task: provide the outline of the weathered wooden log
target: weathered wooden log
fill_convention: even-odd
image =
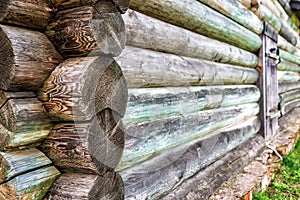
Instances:
[[[102,176],[94,175],[90,174],[86,174],[66,173],[61,175],[54,183],[49,192],[46,196],[46,199],[51,200],[72,199],[77,200],[94,200],[98,199],[117,200],[124,200],[124,185],[122,179],[120,175],[114,172],[108,172]]]
[[[254,33],[235,22],[231,20],[201,3],[193,0],[170,1],[158,0],[132,0],[130,6],[133,9],[162,20],[188,29],[193,31],[218,40],[231,44],[251,52],[256,52],[260,47],[262,43],[260,38]]]
[[[54,47],[44,34],[38,32],[10,26],[0,25],[0,88],[4,90],[20,91],[29,90],[37,90],[51,72],[62,60],[61,56],[56,51]]]
[[[216,1],[204,0],[197,0],[207,5],[223,14],[228,17],[237,22],[241,25],[254,32],[258,34],[261,34],[263,30],[263,24],[258,17],[246,8],[236,1],[234,0],[220,0]]]
[[[51,1],[55,7],[56,8],[60,10],[72,8],[76,7],[89,6],[93,6],[97,9],[105,5],[111,6],[111,2],[121,13],[125,13],[127,10],[129,6],[130,0],[51,0]]]
[[[282,102],[286,103],[296,99],[300,98],[300,90],[293,90],[295,91],[285,92],[287,93],[282,93],[280,96],[281,102]]]
[[[117,166],[122,156],[124,145],[124,133],[122,129],[121,121],[121,117],[109,110],[104,110],[95,118],[91,122],[56,124],[48,137],[41,146],[40,149],[54,162],[55,166],[59,167],[64,171],[75,171],[84,173],[103,174]]]
[[[281,59],[281,61],[277,66],[278,70],[285,71],[289,71],[300,72],[300,66],[296,64],[286,61],[283,59]]]
[[[8,101],[11,99],[17,99],[32,98],[36,98],[36,96],[34,92],[8,92],[1,90],[0,91],[0,108]]]
[[[291,9],[291,8],[288,1],[286,0],[279,0],[279,2],[282,7],[288,15],[288,16],[292,16],[293,12]]]
[[[0,11],[0,21],[3,22],[21,26],[23,26],[35,29],[44,30],[47,26],[52,14],[53,10],[47,0],[1,0]]]
[[[58,170],[52,166],[51,167],[47,167],[35,170],[18,176],[7,182],[0,185],[0,199],[10,200],[23,199],[28,199],[41,200],[45,195],[49,189],[56,179],[60,174]]]
[[[132,88],[160,86],[180,86],[203,85],[212,85],[235,84],[247,84],[256,83],[258,76],[258,72],[254,69],[253,69],[218,63],[203,60],[184,57],[137,48],[127,46],[119,57],[116,58],[117,62],[119,63],[126,78],[128,87]]]
[[[236,0],[239,2],[247,8],[250,9],[252,7],[251,2],[253,0]]]
[[[230,107],[197,112],[198,113],[186,114],[154,121],[135,124],[132,124],[125,126],[126,133],[128,133],[126,136],[124,153],[120,164],[117,169],[120,171],[152,158],[181,145],[192,141],[195,139],[200,138],[218,129],[222,128],[240,120],[254,116],[259,112],[258,104],[246,104],[244,105]]]
[[[45,139],[49,133],[52,127],[46,111],[42,105],[42,103],[36,98],[28,98],[24,99],[10,99],[6,101],[4,105],[0,108],[0,150],[9,150],[13,148],[21,147],[27,145],[39,142]]]
[[[121,175],[124,181],[125,187],[125,199],[135,198],[143,200],[146,199],[160,199],[163,195],[174,190],[177,186],[197,173],[200,169],[204,168],[215,161],[220,158],[255,134],[260,129],[260,123],[257,117],[246,120],[242,120],[240,124],[216,131],[204,138],[194,140],[193,142],[189,143],[184,146],[163,155],[140,165],[121,172]],[[173,200],[177,198],[169,198]]]
[[[174,189],[168,194],[165,197],[159,198],[163,200],[174,199],[190,200],[188,199],[207,199],[217,191],[221,186],[223,184],[239,172],[249,163],[253,161],[258,155],[260,155],[265,145],[265,139],[257,133],[253,138],[251,138],[242,144],[213,163],[208,167],[200,171],[192,177],[185,181],[178,187]]]
[[[287,72],[279,71],[278,70],[277,75],[278,82],[296,82],[300,80],[300,76],[298,72]]]
[[[281,23],[277,17],[273,14],[271,10],[264,5],[262,4],[256,7],[252,7],[251,10],[253,12],[263,21],[268,22],[276,31],[280,31],[281,27]]]
[[[49,114],[52,121],[84,121],[89,120],[99,112],[104,109],[109,108],[117,112],[119,115],[124,116],[127,102],[127,88],[125,79],[120,68],[113,58],[101,56],[103,57],[96,57],[74,58],[66,60],[56,68],[45,82],[39,93],[39,97]]]
[[[281,26],[281,28],[279,32],[279,34],[283,37],[289,42],[294,45],[296,45],[298,43],[299,39],[299,37],[295,37],[297,36],[293,35],[293,32],[283,23]]]
[[[294,55],[289,53],[289,52],[286,51],[281,49],[279,52],[280,59],[281,58],[282,58],[287,61],[295,64],[300,65],[300,58]]]
[[[276,10],[277,11],[273,14],[278,15],[276,16],[283,20],[286,21],[290,18],[289,17],[288,15],[278,1],[279,0],[272,0],[268,2],[274,3],[272,4],[275,6]],[[263,0],[261,1],[265,1],[267,0]]]
[[[300,58],[300,49],[296,48],[295,46],[291,44],[282,37],[279,34],[278,37],[278,44],[277,44],[280,49],[287,51],[287,52],[296,56],[299,56]]]
[[[298,82],[290,82],[286,83],[279,83],[278,89],[278,93],[280,94],[290,91],[298,89],[300,89],[300,83]]]
[[[248,85],[244,86],[240,85],[238,86],[216,86],[182,87],[149,88],[129,89],[129,100],[126,113],[123,119],[124,124],[138,123],[160,119],[168,117],[197,112],[208,109],[213,109],[217,108],[256,102],[260,99],[260,94],[259,90],[256,86]]]
[[[64,58],[84,56],[90,55],[91,56],[105,54],[116,56],[120,54],[125,45],[126,40],[125,27],[120,13],[117,12],[111,13],[109,9],[107,12],[105,5],[97,9],[89,6],[81,7],[58,12],[55,17],[52,23],[50,23],[45,33],[49,38]]]
[[[123,17],[126,26],[127,40],[127,45],[170,53],[183,56],[197,58],[236,65],[244,66],[253,68],[257,66],[258,62],[257,56],[249,52],[228,44],[209,38],[179,27],[167,23],[142,14],[132,10],[129,10]]]
[[[49,165],[52,163],[51,160],[40,151],[34,148],[29,148],[31,149],[27,149],[9,152],[0,152],[0,160],[1,164],[0,177],[0,183],[10,180],[16,176],[23,174],[41,167]]]
[[[289,102],[282,104],[281,105],[281,110],[280,108],[282,115],[285,115],[290,112],[295,108],[300,107],[300,99],[297,99],[293,100]]]

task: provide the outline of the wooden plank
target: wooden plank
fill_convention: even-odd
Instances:
[[[281,61],[277,66],[278,70],[285,71],[287,71],[300,72],[300,66],[296,64],[286,61],[283,59],[281,59]]]
[[[125,79],[120,68],[113,58],[102,56],[97,57],[87,57],[67,59],[56,68],[48,78],[39,92],[39,98],[47,110],[52,121],[84,121],[89,120],[102,110],[108,108],[114,110],[120,115],[124,116],[127,102],[127,88]]]
[[[213,109],[222,107],[226,107],[243,104],[257,102],[261,96],[259,90],[256,86],[248,85],[240,85],[236,86],[216,86],[182,87],[147,88],[129,89],[129,95],[126,113],[123,119],[124,124],[137,123],[145,122],[183,114],[187,114],[201,111],[202,110]]]
[[[181,115],[154,121],[135,124],[132,124],[125,126],[126,134],[125,147],[122,159],[117,169],[119,171],[135,165],[142,162],[150,159],[186,143],[203,137],[218,129],[222,128],[243,119],[255,116],[259,111],[258,105],[254,103],[252,104],[248,104],[224,108],[202,111],[196,113]]]
[[[1,0],[0,13],[0,21],[3,22],[15,25],[22,26],[26,27],[40,30],[44,30],[47,26],[53,12],[53,10],[47,0]]]
[[[113,172],[109,172],[101,176],[89,174],[83,174],[67,173],[63,174],[58,178],[50,189],[49,193],[46,195],[46,199],[51,200],[71,199],[78,200],[89,200],[104,199],[111,200],[115,199],[116,200],[120,200],[124,199],[124,185],[122,179],[119,174]]]
[[[278,82],[296,82],[300,80],[300,76],[298,72],[288,72],[278,71],[277,74],[278,75],[277,78]]]
[[[169,53],[183,56],[203,59],[218,62],[249,67],[253,68],[257,66],[258,60],[256,55],[231,45],[198,34],[193,32],[167,23],[145,15],[132,10],[129,10],[123,17],[126,26],[127,40],[127,45]]]
[[[115,6],[121,13],[125,13],[127,10],[129,6],[130,0],[51,0],[52,3],[56,8],[57,9],[61,10],[68,9],[76,7],[89,6],[93,6],[97,9],[102,6],[107,4],[111,4],[111,1]]]
[[[292,91],[288,91],[290,92],[283,93],[280,95],[281,99],[281,102],[285,102],[286,103],[296,99],[300,98],[300,90],[296,90]]]
[[[258,17],[245,7],[241,4],[234,0],[219,0],[215,1],[205,0],[197,0],[207,5],[221,13],[235,21],[246,28],[258,34],[261,34],[263,30],[263,24]]]
[[[40,149],[53,161],[54,165],[60,167],[61,170],[66,171],[73,171],[85,173],[103,174],[110,170],[114,169],[118,164],[122,156],[124,145],[124,134],[121,122],[120,116],[109,110],[104,110],[95,118],[91,121],[82,123],[67,123],[55,125],[48,137],[41,146]]]
[[[235,22],[229,19],[223,15],[199,2],[192,0],[171,1],[157,0],[132,0],[130,6],[133,9],[148,15],[168,22],[172,24],[177,25],[201,34],[236,46],[251,52],[255,52],[259,49],[261,45],[261,41],[258,35],[257,35]]]
[[[188,179],[197,174],[199,170],[204,168],[220,158],[255,134],[259,129],[260,123],[257,117],[242,121],[240,124],[231,126],[230,127],[213,132],[207,137],[193,141],[177,149],[163,155],[148,162],[129,169],[121,173],[125,186],[125,199],[135,198],[143,200],[144,199],[161,199],[166,194],[174,189]]]
[[[16,176],[23,174],[41,167],[49,165],[52,163],[51,160],[40,151],[34,148],[29,148],[31,149],[27,149],[9,152],[0,152],[1,169],[0,172],[0,183],[10,180]]]
[[[298,65],[300,64],[300,58],[294,55],[287,52],[288,51],[280,50],[279,52],[280,58],[282,58],[287,61]]]
[[[299,56],[300,58],[300,49],[299,49],[293,45],[291,44],[282,37],[279,34],[278,39],[278,47],[283,50],[287,51],[287,52],[296,56]]]
[[[52,166],[51,167],[47,167],[35,170],[22,175],[18,176],[7,182],[0,185],[0,199],[12,200],[19,199],[27,199],[42,200],[45,195],[53,183],[60,174],[58,170]]]
[[[279,92],[278,90],[279,94],[280,94],[293,90],[299,89],[300,87],[300,83],[298,82],[289,82],[287,83],[279,83],[279,88],[278,86]]]
[[[296,99],[289,102],[283,104],[285,105],[281,105],[281,111],[282,115],[285,115],[290,112],[295,108],[300,107],[300,99]]]
[[[204,85],[243,84],[247,84],[256,83],[258,76],[258,72],[254,69],[253,69],[218,63],[203,60],[184,57],[163,53],[127,46],[119,57],[116,58],[117,62],[119,63],[126,78],[127,84],[129,88],[151,87],[158,86],[191,86]]]
[[[44,34],[36,31],[32,31],[20,28],[2,25],[0,25],[0,74],[0,89],[16,91],[37,90],[51,72],[62,60],[61,56],[56,51],[54,47]]]
[[[123,21],[120,12],[113,12],[104,5],[98,8],[87,6],[57,12],[55,17],[48,27],[45,33],[61,54],[65,58],[73,57],[88,56],[88,55],[92,56],[105,54],[114,56],[118,56],[122,51],[125,45],[126,39],[124,22]]]
[[[160,199],[164,200],[176,198],[185,200],[192,199],[207,199],[225,182],[229,180],[241,170],[249,163],[254,160],[256,156],[260,154],[264,148],[265,140],[261,136],[257,134],[256,136],[248,140],[232,151],[228,153],[205,169],[200,171],[181,185],[162,198]]]

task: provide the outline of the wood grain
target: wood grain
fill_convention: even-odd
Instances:
[[[126,113],[123,119],[124,125],[134,124],[161,119],[168,117],[198,112],[202,110],[213,109],[256,102],[260,99],[260,94],[259,89],[253,85],[235,85],[231,86],[212,86],[178,87],[150,88],[145,88],[129,89],[129,101],[127,105]]]
[[[295,90],[300,88],[300,83],[298,82],[290,82],[286,83],[279,83],[278,90],[279,94],[280,94],[290,91]]]
[[[258,72],[254,69],[253,69],[208,61],[184,57],[163,53],[132,47],[127,46],[122,53],[116,60],[120,65],[127,81],[127,84],[129,88],[168,86],[189,86],[208,85],[239,84],[238,85],[256,83],[258,76]]]
[[[206,138],[197,139],[185,145],[167,153],[159,157],[137,166],[121,172],[121,175],[124,181],[125,187],[125,199],[135,198],[143,200],[146,199],[160,199],[166,194],[173,191],[185,181],[190,179],[202,169],[206,167],[215,161],[220,159],[224,156],[231,154],[229,152],[258,132],[260,125],[259,119],[255,117],[242,121],[236,125],[232,124],[227,128],[212,132]],[[173,195],[171,199],[177,199]],[[220,172],[218,170],[211,174]]]
[[[115,111],[120,115],[124,116],[127,102],[127,88],[125,79],[119,66],[112,58],[102,56],[100,57],[91,57],[67,59],[56,68],[48,78],[39,92],[39,97],[49,114],[52,121],[84,121],[92,119],[97,113],[104,109],[109,108]]]
[[[67,123],[55,125],[48,137],[41,146],[40,148],[54,163],[57,166],[64,171],[74,171],[84,173],[103,174],[115,168],[121,159],[124,146],[124,134],[120,117],[115,113],[109,110],[104,110],[95,118],[91,122],[77,123]]]
[[[48,0],[1,0],[0,9],[0,21],[3,22],[15,25],[22,26],[34,29],[43,30],[47,27],[49,21],[50,21],[53,10],[50,5]]]
[[[7,182],[0,185],[0,199],[12,200],[21,199],[28,199],[41,200],[45,195],[53,183],[60,174],[58,170],[52,166],[51,167],[47,167],[35,170],[22,175],[18,176]]]
[[[299,56],[300,58],[300,49],[299,49],[287,41],[282,37],[279,34],[278,39],[278,47],[283,50],[287,51],[287,52],[296,56]]]
[[[259,111],[258,105],[255,103],[248,104],[223,108],[215,109],[189,114],[185,114],[153,121],[127,125],[125,128],[127,134],[126,136],[124,153],[120,164],[117,169],[119,171],[138,164],[139,163],[143,162],[184,144],[203,137],[214,131],[227,126],[240,120],[255,116]]]
[[[15,91],[24,91],[37,90],[49,75],[51,72],[62,60],[61,56],[56,51],[54,47],[44,34],[34,31],[4,25],[0,25],[0,89]]]
[[[278,70],[285,71],[287,71],[300,72],[300,66],[296,64],[289,62],[283,59],[281,59],[281,61],[277,66]]]
[[[281,101],[281,102],[285,102],[286,103],[296,99],[300,98],[300,90],[296,90],[292,91],[283,93],[280,95]]]
[[[285,115],[292,111],[295,108],[300,107],[300,99],[297,99],[293,100],[289,102],[285,103],[281,105],[281,111],[282,115]]]
[[[231,45],[198,34],[193,32],[153,18],[132,10],[130,10],[122,16],[126,25],[127,45],[131,46],[174,54],[189,57],[202,59],[242,66],[253,68],[257,66],[258,60],[256,55]]]
[[[148,15],[168,22],[175,25],[183,27],[190,30],[215,39],[222,41],[252,52],[256,52],[260,47],[262,43],[258,35],[240,25],[214,10],[199,2],[192,0],[171,1],[157,0],[132,0],[130,6],[133,9]]]
[[[58,178],[50,189],[49,192],[45,199],[52,200],[70,199],[75,200],[94,200],[98,199],[117,200],[124,200],[124,187],[122,179],[118,173],[112,172],[108,172],[102,176],[95,175],[89,174],[83,174],[67,173],[63,174]]]
[[[105,6],[96,9],[90,6],[85,6],[83,7],[75,8],[63,11],[58,11],[52,23],[50,23],[45,33],[61,54],[65,58],[73,57],[101,55],[103,54],[115,56],[119,55],[124,47],[126,42],[125,27],[120,13],[116,12],[112,13],[109,8],[108,12]]]
[[[300,74],[297,72],[287,72],[279,71],[278,70],[277,75],[278,82],[296,82],[300,80]]]
[[[0,183],[10,180],[16,176],[23,174],[41,167],[49,165],[52,163],[51,160],[40,151],[34,148],[20,150],[8,152],[0,152],[0,161],[1,165],[0,172]]]
[[[291,54],[284,50],[280,50],[279,53],[280,58],[282,58],[287,61],[295,64],[300,65],[300,58],[292,54]]]

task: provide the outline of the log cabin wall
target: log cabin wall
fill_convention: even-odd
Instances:
[[[258,77],[261,73],[262,63],[267,55],[260,56],[264,31],[264,23],[268,23],[278,36],[277,43],[279,48],[281,62],[278,66],[278,81],[269,75],[273,83],[278,84],[278,95],[271,97],[273,102],[280,101],[278,107],[281,117],[299,105],[299,64],[297,55],[299,50],[299,20],[288,6],[288,1],[267,0],[263,1],[245,0],[220,0],[216,1],[198,0],[131,0],[130,8],[124,16],[127,34],[127,44],[121,55],[116,58],[126,78],[129,90],[129,100],[124,118],[125,132],[125,149],[120,163],[117,168],[123,179],[125,186],[125,199],[206,199],[229,177],[221,173],[234,173],[249,162],[248,157],[242,150],[238,155],[230,155],[230,151],[246,141],[255,148],[261,148],[261,144],[264,140],[258,134],[262,129],[258,115],[261,111],[258,104],[261,96]],[[212,163],[228,154],[224,168],[233,168],[228,170],[221,168],[212,175],[206,174],[205,169]],[[230,166],[236,159],[241,163]],[[198,186],[199,182],[207,184]]]

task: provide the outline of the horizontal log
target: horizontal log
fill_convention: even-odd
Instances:
[[[254,160],[261,153],[264,148],[265,141],[263,137],[256,133],[255,137],[251,138],[242,144],[213,163],[208,167],[200,171],[192,177],[184,182],[178,187],[162,198],[162,200],[173,199],[181,199],[185,200],[192,199],[207,199],[217,191],[225,182],[230,180],[234,176],[238,174],[246,165]]]
[[[296,82],[300,80],[300,74],[297,72],[288,72],[278,71],[277,74],[277,78],[279,82]]]
[[[124,124],[137,123],[146,122],[173,116],[183,115],[191,113],[198,112],[202,110],[219,108],[256,102],[260,99],[260,95],[259,89],[256,86],[247,85],[243,86],[211,86],[189,87],[176,87],[154,88],[147,88],[129,89],[129,100],[126,113],[123,119]]]
[[[0,185],[0,199],[12,200],[19,199],[29,199],[42,200],[45,195],[53,183],[60,174],[58,170],[52,166],[51,167],[47,167],[35,170],[22,175],[18,176],[7,182]]]
[[[218,63],[203,60],[184,57],[163,53],[137,48],[127,46],[119,57],[116,58],[117,62],[119,63],[126,78],[127,84],[129,88],[149,87],[160,86],[181,86],[212,85],[235,84],[247,84],[256,83],[258,76],[258,72],[254,69],[253,69]]]
[[[102,174],[116,167],[118,164],[121,158],[124,146],[124,133],[122,129],[120,116],[108,110],[104,110],[95,118],[91,122],[79,123],[67,123],[55,125],[48,137],[40,147],[41,150],[53,161],[54,165],[59,167],[64,171],[73,171],[85,173]]]
[[[289,2],[286,0],[280,0],[278,1],[287,14],[288,16],[292,16],[293,12],[291,9]]]
[[[47,0],[3,0],[1,1],[0,12],[0,21],[3,22],[26,27],[40,30],[44,30],[47,26],[53,12],[53,10]]]
[[[16,176],[23,174],[28,172],[51,164],[51,160],[40,151],[34,148],[29,148],[31,149],[27,149],[9,152],[0,152],[1,169],[0,172],[0,183],[6,182],[6,181],[10,180]]]
[[[289,102],[283,104],[285,105],[281,105],[281,111],[282,115],[285,115],[290,112],[295,108],[300,107],[300,99],[296,99]]]
[[[52,4],[56,7],[54,8],[61,10],[68,9],[76,7],[89,6],[93,6],[97,9],[102,6],[107,5],[111,6],[111,3],[113,3],[116,8],[122,13],[125,13],[127,10],[129,6],[130,0],[51,0]]]
[[[258,34],[261,34],[263,30],[263,24],[258,17],[249,10],[236,1],[230,0],[220,0],[216,1],[204,0],[197,0],[207,5],[221,13],[235,21],[246,28]]]
[[[109,9],[108,13],[105,5],[97,9],[89,6],[81,7],[58,12],[53,20],[49,25],[45,33],[64,58],[86,56],[92,56],[105,54],[114,56],[118,56],[122,51],[125,45],[126,39],[124,21],[123,21],[120,13],[116,12],[111,13]]]
[[[250,9],[252,7],[251,2],[253,0],[236,0],[239,2],[247,8]]]
[[[293,45],[291,44],[282,37],[279,34],[278,37],[278,44],[277,44],[280,49],[287,51],[287,52],[296,56],[299,56],[300,58],[300,49],[299,49]]]
[[[0,25],[0,74],[0,89],[7,90],[16,91],[37,90],[51,72],[62,60],[61,56],[56,51],[54,47],[44,34],[36,31],[32,31],[20,28],[2,25]]]
[[[281,30],[280,28],[279,34],[283,37],[289,42],[293,45],[297,45],[298,41],[299,41],[299,37],[297,37],[294,35],[293,34],[293,33],[288,26],[285,25],[285,23],[282,23]]]
[[[67,173],[63,174],[58,178],[50,189],[49,193],[45,198],[49,200],[74,199],[94,200],[99,199],[116,200],[120,200],[124,199],[124,186],[121,176],[114,172],[109,172],[101,176],[89,174],[83,174]]]
[[[36,96],[34,92],[8,92],[1,90],[0,91],[0,108],[11,99],[17,99],[32,98],[36,98]]]
[[[296,90],[292,91],[288,91],[290,92],[283,93],[280,95],[281,99],[281,102],[285,102],[286,103],[296,99],[300,98],[300,90]]]
[[[132,10],[129,10],[123,17],[126,26],[127,40],[127,45],[169,53],[183,56],[203,59],[217,62],[226,63],[254,68],[258,65],[258,59],[256,55],[231,45],[209,38],[179,27],[167,23],[145,15]]]
[[[298,82],[289,82],[287,83],[279,83],[278,90],[279,94],[280,94],[293,90],[300,89],[300,83]]]
[[[240,124],[216,131],[204,138],[196,140],[188,144],[175,150],[138,166],[129,169],[121,173],[125,186],[125,198],[128,199],[136,197],[139,199],[161,199],[162,196],[173,190],[183,182],[196,174],[200,169],[204,168],[218,159],[222,157],[255,134],[259,129],[261,125],[257,117],[239,122]]]
[[[92,119],[98,112],[107,108],[114,110],[120,115],[124,116],[127,102],[127,88],[125,79],[120,68],[113,58],[103,57],[91,57],[67,59],[56,68],[48,78],[39,92],[39,98],[47,110],[52,121],[84,121]]]
[[[285,71],[287,71],[300,72],[300,66],[296,64],[286,61],[283,59],[281,59],[281,61],[277,66],[278,70]]]
[[[258,35],[247,29],[235,22],[229,19],[223,15],[199,2],[192,0],[186,0],[167,2],[163,0],[132,0],[130,6],[133,9],[148,15],[168,22],[172,24],[177,25],[201,34],[236,46],[251,52],[256,52],[260,48],[261,44],[261,40]]]
[[[300,58],[283,50],[280,50],[279,53],[280,58],[282,58],[287,61],[295,64],[300,65]]]
[[[254,104],[248,104],[224,108],[202,111],[196,113],[181,115],[154,121],[136,124],[132,124],[125,126],[126,133],[125,148],[121,162],[117,169],[119,171],[133,166],[137,164],[150,159],[186,143],[205,136],[216,130],[227,126],[237,121],[254,116],[259,112],[258,104],[252,103]]]

